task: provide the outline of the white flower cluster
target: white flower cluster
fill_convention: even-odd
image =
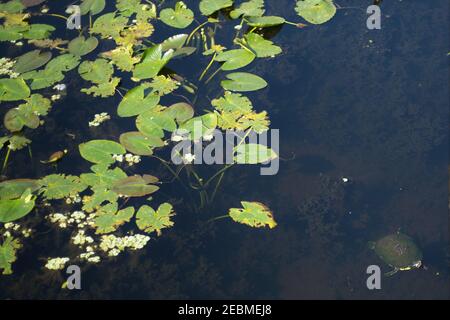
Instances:
[[[15,237],[22,236],[26,238],[30,237],[33,230],[29,228],[25,228],[23,227],[19,224],[11,222],[3,224],[3,228],[7,230],[3,233],[4,238],[5,237],[10,237],[14,235]]]
[[[191,154],[192,153],[188,153],[186,154],[182,157],[183,163],[187,164],[192,163],[195,159],[196,158],[195,155]]]
[[[56,101],[60,99],[61,99],[61,95],[59,94],[54,94],[56,95],[52,95],[51,98],[52,101]]]
[[[81,198],[79,194],[74,194],[76,195],[71,195],[67,198],[66,198],[65,202],[68,204],[75,203],[79,203],[81,202]]]
[[[127,248],[134,250],[142,249],[147,243],[150,239],[149,236],[139,234],[121,237],[118,237],[112,234],[108,235],[102,235],[101,242],[99,246],[101,250],[108,253],[109,256],[116,256]]]
[[[94,226],[94,221],[95,215],[94,213],[87,215],[81,211],[75,211],[69,214],[55,213],[49,214],[47,217],[52,223],[57,224],[60,228],[64,229],[71,225],[77,225],[78,228],[81,229],[87,226]]]
[[[46,268],[50,270],[61,270],[65,267],[66,263],[70,260],[68,257],[59,257],[55,258],[48,258],[45,268]]]
[[[120,154],[116,154],[112,155],[113,160],[114,160],[121,163],[122,162],[125,160],[127,162],[129,166],[131,166],[140,162],[141,162],[141,158],[140,156],[131,154],[132,153],[128,153],[124,156]]]
[[[95,241],[94,240],[91,236],[88,236],[86,235],[84,230],[78,230],[77,234],[76,235],[72,237],[72,240],[73,244],[77,245],[80,247],[84,246],[86,244],[91,244]]]
[[[60,84],[56,84],[53,88],[53,89],[58,91],[62,91],[66,90],[66,85],[62,83]]]
[[[15,64],[15,61],[11,59],[7,58],[0,58],[0,75],[7,75],[11,78],[15,78],[19,76],[19,73],[14,72],[11,70]]]
[[[96,127],[103,123],[104,122],[111,119],[110,115],[107,114],[109,113],[103,112],[99,114],[95,114],[94,119],[94,120],[89,122],[89,127]]]

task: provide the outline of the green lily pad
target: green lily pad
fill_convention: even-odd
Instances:
[[[192,118],[194,114],[194,110],[192,106],[190,104],[183,102],[179,103],[176,103],[168,107],[164,112],[168,114],[177,121],[178,125],[179,124],[183,123]]]
[[[249,143],[247,144],[243,144],[239,145],[236,149],[236,154],[234,158],[234,161],[239,164],[258,164],[267,162],[276,159],[278,156],[274,151],[266,146],[259,144]]]
[[[117,114],[121,117],[128,117],[135,116],[152,109],[159,103],[160,99],[159,95],[151,93],[146,96],[144,95],[145,86],[141,85],[128,91],[123,98],[119,105],[117,110]]]
[[[121,134],[120,139],[120,143],[130,152],[137,155],[148,156],[153,154],[153,148],[160,147],[164,146],[164,141],[160,138],[153,136],[146,136],[139,132],[135,131],[133,132],[128,132]]]
[[[11,237],[7,237],[0,246],[0,269],[3,269],[2,274],[7,275],[12,274],[12,265],[16,260],[16,254],[17,250],[21,248],[22,246],[19,240]]]
[[[86,80],[99,84],[101,84],[109,81],[114,71],[113,67],[107,60],[103,59],[97,59],[94,61],[84,61],[79,65],[78,71],[81,77]]]
[[[127,197],[140,197],[148,195],[153,193],[160,189],[159,187],[150,183],[155,183],[154,177],[145,175],[144,176],[134,175],[136,176],[131,176],[120,180],[116,182],[113,186],[111,190],[117,193]],[[152,177],[149,181],[148,177]]]
[[[229,7],[233,5],[233,0],[201,0],[199,6],[200,11],[203,15],[208,16],[221,9]]]
[[[7,180],[0,183],[0,199],[5,200],[9,200],[13,199],[20,198],[23,193],[28,189],[32,192],[36,191],[40,187],[36,180],[30,179],[10,179],[12,180]]]
[[[263,204],[258,202],[253,202],[241,201],[243,208],[230,208],[229,213],[230,217],[236,222],[241,223],[247,225],[251,227],[260,228],[268,226],[270,229],[274,228],[277,224],[274,219],[273,215],[269,208]]]
[[[107,164],[112,163],[115,161],[112,157],[113,154],[124,154],[126,151],[124,147],[118,143],[113,141],[107,140],[92,140],[85,143],[80,144],[79,147],[80,155],[85,159],[91,162],[96,163],[103,163]]]
[[[208,113],[202,116],[196,117],[191,119],[179,126],[179,131],[184,133],[189,134],[189,140],[197,141],[203,137],[212,134],[218,123],[217,115],[214,113]]]
[[[238,69],[247,65],[251,63],[255,58],[254,54],[248,50],[242,49],[236,49],[232,50],[224,51],[217,55],[215,60],[220,62],[224,62],[221,67],[222,69],[226,71]]]
[[[272,41],[264,39],[261,35],[254,33],[250,33],[245,36],[246,41],[249,47],[255,52],[257,57],[260,58],[269,57],[273,57],[281,53],[282,49],[278,46],[274,45]]]
[[[245,92],[246,91],[254,91],[267,87],[267,82],[260,77],[250,73],[237,72],[235,73],[228,74],[225,76],[229,79],[221,81],[221,85],[225,90]]]
[[[261,17],[250,17],[246,18],[246,20],[249,26],[262,28],[266,27],[270,27],[278,25],[285,23],[285,19],[283,17],[275,16],[263,16]]]
[[[156,108],[140,114],[136,120],[136,126],[140,132],[147,136],[153,136],[161,138],[165,137],[164,136],[164,131],[172,132],[172,131],[176,130],[176,123],[172,115],[159,108]]]
[[[32,50],[17,58],[16,63],[14,66],[13,71],[19,73],[24,73],[33,70],[37,69],[46,64],[50,60],[52,56],[51,52],[41,52],[41,50]]]
[[[230,12],[230,16],[232,19],[236,19],[242,17],[240,16],[250,17],[261,16],[265,13],[264,6],[264,0],[249,0],[251,1],[244,2],[238,7]]]
[[[80,36],[76,38],[75,38],[69,42],[68,47],[69,52],[73,54],[78,56],[82,56],[88,54],[97,48],[98,44],[98,39],[95,37],[90,37],[86,39],[84,36]]]
[[[160,13],[160,18],[162,22],[172,27],[182,29],[187,27],[191,24],[194,19],[194,15],[193,11],[188,8],[183,1],[176,2],[175,9],[169,8],[163,9]]]
[[[92,173],[84,173],[80,175],[80,179],[83,183],[92,187],[97,188],[110,189],[116,181],[127,177],[126,173],[122,169],[118,167],[113,169],[109,169],[109,164],[98,164],[91,166]]]
[[[112,232],[125,223],[130,221],[133,216],[135,212],[134,207],[128,207],[124,209],[117,211],[117,203],[106,205],[96,212],[96,216],[94,220],[95,225],[96,229],[96,234],[104,234]]]
[[[239,114],[246,114],[252,111],[252,103],[247,97],[240,94],[227,91],[223,97],[216,99],[212,100],[211,104],[219,111],[230,112],[239,112]]]
[[[31,212],[35,205],[35,198],[31,193],[30,189],[27,189],[18,199],[14,199],[0,200],[0,222],[5,223],[14,221],[21,218],[25,216]]]
[[[168,38],[161,43],[161,48],[163,52],[167,51],[171,49],[177,50],[182,48],[185,44],[188,37],[188,34],[178,34]]]
[[[87,186],[83,183],[81,181],[78,177],[70,175],[56,174],[51,174],[39,180],[39,183],[41,187],[40,192],[46,199],[61,199],[73,195],[75,195],[85,190]]]
[[[105,0],[82,0],[80,7],[81,14],[84,15],[88,13],[92,14],[90,15],[95,15],[99,13],[104,10],[105,6]]]
[[[307,21],[313,24],[322,24],[332,19],[336,12],[336,8],[331,0],[298,0],[297,5],[295,9],[299,16],[303,17]]]
[[[23,33],[24,38],[27,39],[34,40],[45,39],[49,37],[51,33],[52,32],[56,30],[53,26],[46,24],[32,24],[28,30],[24,32]]]
[[[172,57],[174,52],[173,48],[163,53],[162,46],[161,44],[150,48],[145,51],[141,62],[135,66],[133,73],[133,77],[139,79],[146,79],[155,77],[170,60]]]
[[[175,223],[169,219],[176,214],[173,211],[172,205],[168,203],[164,203],[159,206],[157,212],[149,206],[145,205],[141,206],[136,215],[136,223],[139,229],[143,231],[148,233],[152,232],[156,232],[159,237],[162,229],[172,227]]]
[[[18,108],[11,109],[4,115],[4,125],[9,131],[13,132],[17,132],[22,130],[24,126],[32,129],[36,129],[40,124],[40,120],[38,116],[34,113],[33,113],[31,108],[18,107]]]
[[[0,79],[0,101],[12,101],[21,100],[26,98],[30,96],[30,89],[22,78],[17,78],[13,79],[7,78],[3,78],[5,79]]]

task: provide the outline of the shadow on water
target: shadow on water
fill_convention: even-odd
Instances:
[[[448,104],[447,43],[448,39],[447,4],[440,0],[435,2],[413,1],[386,1],[382,2],[383,22],[382,30],[367,30],[365,8],[373,1],[357,1],[362,10],[340,9],[335,19],[324,25],[297,29],[291,26],[270,30],[269,37],[283,48],[283,54],[277,58],[253,63],[246,69],[265,78],[270,85],[265,89],[249,95],[257,110],[268,110],[273,128],[280,128],[281,171],[275,176],[259,176],[259,168],[239,166],[225,174],[219,196],[211,207],[196,214],[187,210],[189,201],[176,184],[166,184],[158,198],[174,201],[177,214],[174,228],[153,239],[146,250],[121,256],[96,266],[87,266],[83,272],[83,290],[75,293],[59,289],[62,277],[44,270],[37,256],[50,256],[73,250],[70,245],[54,247],[67,243],[70,235],[50,230],[48,225],[40,225],[37,237],[26,247],[15,266],[15,275],[0,279],[0,298],[138,298],[153,299],[182,298],[369,299],[448,298],[448,225],[447,150]],[[14,166],[8,170],[9,177],[36,177],[55,172],[79,173],[88,166],[76,153],[80,142],[99,137],[115,139],[120,131],[133,129],[130,123],[114,117],[99,130],[86,128],[95,113],[106,111],[113,115],[121,96],[103,100],[88,98],[78,90],[83,85],[77,76],[67,82],[69,95],[56,105],[43,127],[33,132],[33,160],[25,151],[14,154]],[[366,267],[378,263],[384,272],[389,270],[368,248],[367,243],[399,229],[412,236],[423,250],[426,269],[403,272],[382,280],[382,290],[369,291],[366,286]],[[278,225],[274,230],[255,230],[223,220],[207,223],[207,218],[223,215],[228,208],[238,206],[241,200],[265,202],[274,212]],[[297,22],[291,1],[267,1],[267,12]],[[204,89],[195,107],[202,111],[219,93],[218,76]],[[174,63],[168,66],[183,76],[198,78],[197,63],[204,62],[202,56],[195,56],[192,64]],[[69,154],[56,169],[37,163],[48,156],[49,151],[69,148]],[[166,180],[171,178],[157,162],[145,159],[141,168]],[[163,40],[172,30],[162,26],[154,41]],[[357,2],[340,0],[341,7],[352,7]],[[185,1],[192,8],[197,1]]]

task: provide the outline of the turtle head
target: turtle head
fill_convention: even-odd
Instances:
[[[415,262],[414,262],[412,266],[415,268],[420,268],[422,265],[422,261],[420,260]]]
[[[65,148],[63,151],[64,154],[67,154],[68,152],[67,148],[66,150]]]

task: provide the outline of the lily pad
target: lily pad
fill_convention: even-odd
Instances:
[[[84,15],[88,13],[92,14],[90,15],[95,15],[99,13],[104,10],[105,6],[105,0],[82,0],[80,7],[81,14]]]
[[[26,98],[30,96],[30,89],[22,78],[17,78],[13,79],[7,78],[3,78],[5,79],[0,79],[0,101],[12,101],[21,100]]]
[[[221,9],[229,7],[233,5],[233,0],[201,0],[199,6],[200,11],[203,15],[208,16]]]
[[[272,229],[277,225],[269,208],[263,204],[258,202],[253,202],[241,201],[243,208],[230,208],[229,213],[230,217],[236,222],[248,225],[248,226],[258,228],[262,228],[267,226]]]
[[[249,26],[262,28],[276,26],[285,23],[285,19],[283,17],[275,16],[263,16],[261,17],[250,17],[246,18],[246,20]]]
[[[152,109],[159,103],[160,99],[159,95],[151,93],[145,96],[144,92],[145,88],[142,84],[128,91],[123,98],[118,107],[117,112],[120,117],[128,117],[135,116]]]
[[[220,62],[224,62],[221,68],[226,71],[238,69],[247,65],[251,63],[255,58],[255,54],[254,54],[248,50],[242,49],[236,49],[232,50],[224,51],[217,55],[215,60]]]
[[[147,136],[153,136],[161,138],[164,137],[164,131],[172,132],[172,131],[176,130],[176,123],[172,115],[159,108],[156,108],[145,112],[139,115],[136,120],[136,126],[140,132]]]
[[[68,47],[69,52],[73,54],[78,56],[82,56],[88,54],[97,48],[98,44],[98,39],[95,37],[90,37],[86,39],[84,36],[80,36],[76,38],[75,38],[69,42]]]
[[[94,220],[95,225],[96,229],[96,234],[103,234],[112,232],[125,223],[130,221],[133,216],[135,212],[134,207],[128,207],[124,209],[117,211],[117,203],[105,205],[106,209],[102,208],[96,212],[96,216]]]
[[[146,176],[134,175],[136,176],[131,176],[120,180],[116,182],[112,188],[112,191],[127,197],[141,197],[156,192],[160,187],[150,183],[155,183],[154,179],[148,180]]]
[[[84,61],[79,65],[78,71],[81,77],[86,80],[99,84],[101,84],[109,81],[114,71],[113,67],[107,60],[103,59],[97,59],[94,61]]]
[[[113,154],[124,154],[126,151],[124,147],[118,143],[113,141],[107,140],[92,140],[85,143],[80,144],[79,147],[80,155],[85,159],[91,162],[96,163],[103,163],[107,164],[112,163],[115,161],[112,157]]]
[[[171,227],[175,224],[169,219],[175,215],[173,211],[172,205],[168,203],[164,203],[159,206],[157,212],[149,206],[145,205],[141,206],[136,215],[136,223],[139,229],[143,231],[148,233],[152,232],[156,232],[159,237],[162,229]]]
[[[264,6],[264,0],[249,0],[251,1],[244,2],[238,7],[230,12],[230,16],[232,19],[236,19],[242,16],[249,17],[261,16],[265,13]]]
[[[234,158],[235,162],[239,164],[258,164],[267,162],[276,159],[278,156],[273,150],[264,145],[251,143],[243,144],[239,145],[236,149],[236,154]]]
[[[120,143],[130,152],[137,155],[148,156],[153,154],[153,148],[160,147],[164,146],[164,141],[160,138],[153,136],[146,136],[139,132],[135,131],[133,132],[128,132],[121,134],[120,139]]]
[[[33,70],[37,69],[46,64],[50,60],[52,56],[51,52],[41,52],[41,50],[32,50],[17,58],[16,64],[14,66],[13,71],[19,73],[24,73]]]
[[[163,9],[160,13],[160,17],[161,21],[170,26],[176,28],[182,29],[187,27],[191,24],[194,19],[194,13],[186,5],[183,1],[176,2],[175,9],[169,8]]]
[[[254,91],[267,87],[267,82],[260,77],[250,73],[237,72],[235,73],[228,74],[225,76],[229,79],[221,81],[221,85],[225,90],[245,92],[246,91]]]
[[[51,174],[39,180],[39,183],[41,187],[40,192],[46,199],[61,199],[72,195],[76,195],[86,189],[87,186],[83,183],[81,181],[78,177],[70,175],[56,174]]]
[[[179,124],[183,123],[192,118],[194,114],[194,110],[192,106],[190,104],[183,102],[179,103],[177,103],[170,106],[165,110],[165,113],[170,114],[177,122]]]
[[[5,200],[20,198],[23,193],[29,188],[32,192],[36,191],[39,187],[39,185],[36,180],[30,179],[10,179],[12,180],[7,180],[0,183],[0,199]]]
[[[273,57],[281,53],[282,49],[278,46],[274,45],[272,41],[264,39],[261,35],[254,33],[250,33],[245,36],[246,41],[249,47],[255,52],[257,57],[260,58],[269,57]]]
[[[150,48],[145,51],[141,62],[135,66],[133,73],[133,77],[139,79],[146,79],[155,77],[170,60],[172,58],[174,51],[173,49],[170,49],[163,54],[162,44]]]
[[[299,16],[303,17],[307,21],[313,24],[322,24],[330,20],[335,15],[336,11],[336,7],[331,0],[298,0],[297,5],[295,9]]]
[[[0,222],[5,223],[14,221],[19,219],[25,216],[32,211],[35,205],[35,197],[31,193],[30,189],[27,189],[18,199],[14,199],[0,200]]]
[[[16,254],[17,250],[21,248],[22,246],[18,239],[14,239],[11,237],[7,237],[0,246],[0,269],[3,269],[2,273],[3,275],[7,275],[12,274],[12,265],[16,260]]]

